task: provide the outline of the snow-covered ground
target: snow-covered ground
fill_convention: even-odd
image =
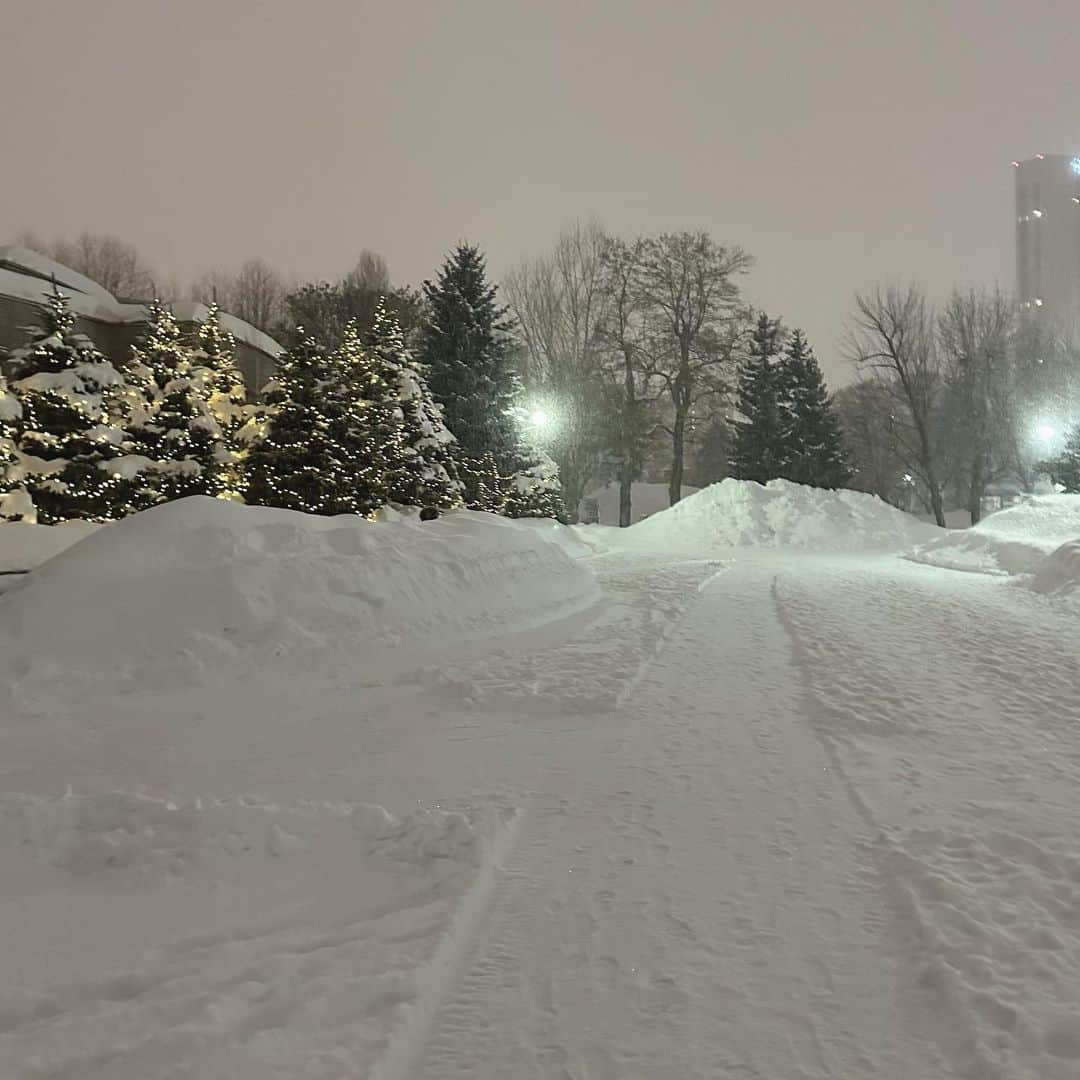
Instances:
[[[866,497],[728,483],[624,532],[454,515],[435,523],[322,520],[198,501],[157,510],[99,532],[26,577],[0,603],[0,1063],[3,1078],[343,1077],[748,1078],[952,1078],[1058,1080],[1080,1076],[1080,756],[1075,700],[1080,674],[1075,552],[1049,556],[1032,579],[957,572],[896,557],[935,532]]]

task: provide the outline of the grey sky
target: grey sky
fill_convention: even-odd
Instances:
[[[887,277],[917,276],[935,291],[956,283],[1011,283],[1012,157],[1080,149],[1080,4],[965,0],[659,2],[571,0],[415,0],[4,0],[0,77],[0,241],[27,227],[53,237],[88,229],[117,234],[135,244],[164,273],[182,277],[258,254],[298,276],[333,277],[347,270],[363,246],[385,253],[396,281],[420,282],[459,237],[481,244],[496,277],[520,257],[545,251],[566,221],[593,216],[624,233],[702,227],[723,242],[740,243],[759,260],[745,287],[749,300],[806,329],[831,377],[847,376],[836,351],[853,290]]]

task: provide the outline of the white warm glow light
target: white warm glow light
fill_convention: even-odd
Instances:
[[[1036,427],[1036,432],[1039,438],[1045,442],[1049,442],[1053,437],[1055,433],[1053,427],[1047,424],[1041,424]]]
[[[550,424],[551,419],[548,413],[541,409],[534,409],[530,415],[531,424],[538,429],[546,428]]]

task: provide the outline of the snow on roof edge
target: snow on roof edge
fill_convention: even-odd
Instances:
[[[0,296],[42,304],[51,288],[51,280],[54,276],[59,287],[69,298],[72,311],[82,316],[110,323],[140,323],[147,319],[147,304],[120,301],[102,287],[84,276],[29,249],[10,246],[0,246]],[[275,359],[284,351],[283,347],[269,335],[236,316],[221,311],[221,325],[239,340]],[[175,316],[182,322],[204,321],[209,310],[205,304],[188,301],[178,301],[172,305]],[[25,268],[25,273],[13,267]]]

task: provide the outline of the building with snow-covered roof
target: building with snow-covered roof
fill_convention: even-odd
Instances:
[[[71,311],[77,316],[76,330],[87,336],[115,364],[122,364],[145,327],[148,303],[118,299],[105,288],[85,276],[30,249],[0,245],[0,358],[25,344],[31,330],[39,324],[47,293],[56,285],[70,300]],[[243,320],[222,311],[220,324],[236,338],[237,361],[250,394],[255,395],[271,378],[282,347],[271,337]],[[192,331],[208,314],[207,306],[196,302],[180,301],[171,306],[184,331]]]

